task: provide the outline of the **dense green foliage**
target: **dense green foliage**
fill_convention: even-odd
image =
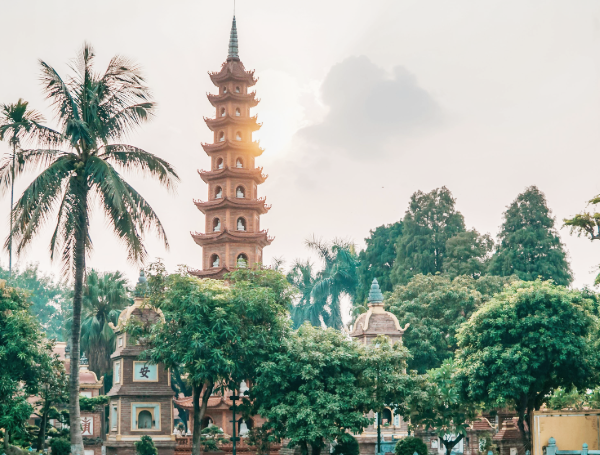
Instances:
[[[108,323],[112,323],[116,326],[121,310],[132,303],[126,278],[121,272],[99,273],[92,268],[86,275],[86,280],[83,292],[83,301],[81,331],[81,347],[89,360],[90,370],[94,371],[99,377],[112,370],[110,356],[115,348],[115,335]]]
[[[440,367],[443,361],[452,357],[457,348],[457,333],[463,323],[485,302],[494,294],[502,290],[503,286],[513,279],[508,278],[485,276],[477,279],[467,276],[460,276],[453,279],[443,275],[417,275],[406,285],[397,287],[387,298],[385,302],[389,311],[396,315],[402,328],[408,323],[410,324],[403,337],[403,342],[412,354],[412,358],[408,362],[409,370],[416,370],[422,374],[432,368]]]
[[[340,305],[343,296],[348,296],[352,301],[356,295],[358,284],[358,277],[357,273],[358,261],[354,245],[350,242],[337,239],[329,243],[314,238],[306,241],[306,245],[318,255],[323,264],[323,268],[313,276],[313,270],[312,265],[309,261],[305,262],[297,261],[288,275],[288,281],[300,290],[300,299],[292,308],[291,312],[295,327],[299,327],[304,321],[308,321],[315,326],[320,326],[323,322],[326,326],[341,329],[343,325]]]
[[[143,261],[147,254],[142,242],[145,234],[153,228],[167,246],[166,235],[158,217],[146,200],[124,180],[119,171],[135,171],[155,178],[167,188],[172,188],[178,178],[172,167],[165,161],[139,148],[120,142],[125,135],[149,119],[154,108],[148,89],[138,67],[120,56],[111,59],[104,74],[93,68],[95,53],[87,43],[71,67],[75,74],[65,79],[52,67],[44,62],[40,62],[42,73],[41,80],[45,94],[55,109],[59,126],[58,131],[44,127],[37,136],[36,149],[14,151],[17,165],[13,168],[11,160],[5,160],[0,167],[0,182],[5,188],[16,176],[41,167],[42,171],[25,190],[12,211],[14,222],[7,244],[14,243],[18,254],[25,249],[53,214],[57,215],[56,226],[50,241],[51,259],[60,256],[65,272],[72,271],[74,275],[71,338],[72,359],[71,364],[69,408],[72,422],[70,426],[73,455],[83,455],[83,445],[80,426],[78,379],[82,299],[86,258],[92,247],[89,225],[94,202],[98,201],[111,229],[122,243],[131,261]]]
[[[399,440],[394,449],[395,455],[413,455],[416,453],[419,455],[428,455],[428,449],[426,445],[421,438],[416,437],[412,436],[408,436],[403,438]]]
[[[9,434],[18,434],[24,432],[25,422],[32,413],[32,408],[26,401],[27,396],[37,394],[48,375],[48,371],[52,369],[52,343],[48,342],[44,335],[38,322],[30,312],[30,304],[25,293],[20,290],[0,284],[0,408],[1,424]]]
[[[544,280],[551,280],[560,285],[567,285],[571,283],[572,276],[567,258],[558,234],[554,226],[554,221],[547,206],[544,194],[537,187],[533,186],[526,189],[524,193],[519,194],[515,200],[508,208],[504,215],[504,221],[499,236],[500,243],[490,262],[489,273],[502,276],[517,275],[521,280],[532,281],[540,278]]]
[[[600,407],[600,386],[592,390],[578,390],[576,387],[569,390],[560,387],[554,391],[554,392],[548,400],[547,405],[549,409],[558,410],[568,409],[568,410],[597,409]]]
[[[215,425],[208,427],[201,430],[200,440],[200,444],[203,452],[210,451],[218,451],[221,444],[226,444],[230,442],[228,438],[226,438],[224,432],[220,428]]]
[[[365,239],[366,245],[366,249],[359,252],[359,266],[357,271],[358,275],[359,283],[356,299],[356,303],[360,304],[365,302],[373,279],[377,279],[382,292],[387,292],[392,291],[393,287],[391,280],[391,274],[394,263],[396,259],[396,245],[402,235],[403,223],[400,221],[389,225],[380,226],[370,231],[370,236]]]
[[[392,273],[392,283],[397,284],[406,284],[415,274],[435,274],[443,271],[443,265],[446,255],[446,241],[459,233],[465,231],[463,215],[455,209],[455,200],[450,191],[445,187],[433,190],[429,193],[417,192],[411,196],[408,209],[403,220],[403,232],[396,246],[397,254]]]
[[[193,439],[193,454],[199,454],[200,446],[201,425],[209,398],[214,389],[224,387],[234,390],[238,388],[242,380],[252,380],[260,363],[266,361],[274,351],[279,349],[289,326],[287,310],[291,304],[291,287],[283,275],[271,270],[241,269],[228,275],[227,282],[212,280],[200,280],[185,273],[167,274],[159,262],[150,268],[148,280],[150,291],[149,303],[163,311],[167,321],[153,325],[145,335],[148,359],[155,363],[162,363],[169,368],[179,368],[193,389],[194,420]],[[134,335],[139,334],[140,327],[133,325],[128,328]]]
[[[30,310],[38,320],[42,326],[48,338],[63,342],[66,338],[65,318],[70,308],[70,303],[68,299],[68,291],[67,287],[56,281],[50,276],[41,273],[37,264],[28,264],[25,268],[21,270],[13,268],[11,277],[8,270],[0,267],[0,279],[5,279],[9,285],[15,287],[28,291],[28,297],[32,304]]]
[[[574,216],[572,219],[564,219],[564,225],[571,227],[571,234],[575,233],[579,236],[583,235],[587,237],[592,241],[600,239],[600,213],[594,211],[594,213],[588,212],[583,212]],[[600,194],[590,200],[589,204],[596,207],[600,202]],[[595,277],[594,285],[600,284],[600,273]]]
[[[399,343],[393,346],[383,338],[369,347],[348,338],[338,330],[317,328],[305,323],[300,329],[284,339],[280,350],[263,363],[251,389],[249,399],[244,402],[251,410],[266,418],[265,426],[279,439],[288,438],[292,446],[300,446],[302,454],[307,455],[310,446],[315,455],[324,447],[324,443],[341,437],[348,431],[359,432],[372,421],[365,414],[370,410],[383,408],[386,403],[402,403],[410,389],[410,379],[403,371],[408,353]]]
[[[71,445],[69,441],[65,438],[53,438],[50,443],[52,455],[69,455],[71,452]]]
[[[477,278],[486,274],[489,260],[494,244],[492,238],[488,235],[481,235],[474,229],[469,231],[461,232],[446,241],[446,256],[443,263],[443,268],[444,272],[452,277],[461,275],[465,275]]]
[[[135,442],[136,455],[158,455],[158,451],[151,437],[147,435],[143,435],[140,439],[140,441]]]
[[[435,432],[446,449],[446,454],[450,455],[453,448],[465,437],[468,426],[468,422],[473,421],[483,406],[475,400],[465,400],[462,395],[461,382],[458,372],[457,364],[451,359],[446,359],[440,368],[429,370],[425,377],[425,381],[421,383],[421,390],[417,393],[412,394],[409,398],[409,413],[411,426],[422,426]]]
[[[513,407],[519,415],[519,426],[524,435],[524,419],[547,401],[551,392],[559,387],[583,389],[597,385],[598,375],[598,320],[592,313],[593,302],[584,298],[580,291],[570,290],[547,281],[536,280],[532,282],[516,282],[495,296],[463,325],[458,335],[460,349],[456,356],[461,366],[466,395],[471,402],[485,401],[489,407]]]
[[[334,448],[333,455],[360,455],[360,447],[358,442],[356,438],[350,434],[346,433],[338,438],[337,443]]]

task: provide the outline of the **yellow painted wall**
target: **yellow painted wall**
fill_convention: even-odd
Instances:
[[[583,443],[587,443],[590,450],[600,450],[600,410],[590,410],[588,411],[556,411],[534,412],[533,433],[533,455],[543,455],[543,447],[548,445],[548,441],[551,436],[555,438],[558,450],[581,450]]]

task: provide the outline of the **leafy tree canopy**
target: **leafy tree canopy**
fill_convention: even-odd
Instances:
[[[355,303],[362,303],[366,301],[371,284],[374,278],[377,279],[382,292],[387,292],[392,291],[391,273],[396,257],[396,245],[402,233],[403,225],[402,221],[388,225],[380,226],[375,229],[370,231],[370,236],[365,239],[367,247],[359,253],[359,263],[358,272],[359,286]]]
[[[480,235],[476,230],[468,230],[470,231],[461,232],[447,240],[446,245],[446,257],[443,264],[443,270],[452,277],[462,275],[466,275],[478,278],[486,273],[490,256],[493,249],[494,243],[492,239],[488,234],[484,235]]]
[[[560,285],[567,285],[571,283],[572,276],[565,252],[559,236],[554,226],[554,221],[548,208],[544,194],[535,186],[530,186],[524,193],[520,193],[504,214],[504,221],[499,236],[500,242],[491,260],[488,273],[503,276],[517,275],[521,280],[532,281],[540,278],[544,280],[551,280]]]
[[[485,276],[478,279],[468,276],[460,276],[453,279],[444,275],[415,275],[407,285],[399,286],[388,296],[385,302],[389,311],[396,315],[401,325],[410,324],[403,337],[403,342],[412,354],[412,358],[408,362],[409,370],[416,370],[422,374],[432,368],[440,367],[444,360],[452,357],[457,348],[457,333],[461,325],[486,301],[494,294],[502,290],[503,286],[516,278],[508,278]]]
[[[571,234],[575,233],[579,236],[583,235],[587,237],[592,241],[600,239],[600,214],[594,209],[594,213],[590,212],[583,212],[574,216],[572,219],[564,219],[564,226],[569,226],[571,229]],[[600,203],[600,194],[590,200],[589,204],[595,207]],[[595,277],[594,285],[600,284],[600,273]]]
[[[410,422],[413,427],[422,426],[426,429],[435,431],[446,449],[446,454],[450,455],[453,448],[465,437],[468,426],[468,422],[473,420],[482,408],[482,404],[473,401],[465,400],[461,393],[461,382],[457,366],[453,359],[446,359],[441,367],[428,371],[419,393],[415,393],[410,396],[409,407]]]
[[[455,209],[455,200],[450,192],[445,186],[426,193],[419,191],[413,194],[403,221],[403,232],[396,246],[397,255],[392,272],[391,279],[393,284],[406,284],[412,276],[419,274],[434,274],[443,271],[443,265],[446,255],[446,242],[457,234],[465,230],[464,219],[461,213]]]
[[[154,363],[161,363],[170,368],[178,368],[184,373],[193,389],[194,420],[193,439],[193,454],[197,455],[200,451],[201,424],[209,398],[215,387],[227,387],[233,390],[237,389],[241,381],[253,378],[260,362],[267,360],[272,352],[278,349],[289,326],[287,310],[291,303],[291,287],[283,275],[271,270],[241,269],[228,275],[225,282],[214,280],[201,280],[185,273],[167,274],[162,263],[151,266],[148,281],[150,289],[149,304],[162,310],[167,321],[153,325],[145,336],[147,358]],[[131,326],[134,334],[140,327]]]
[[[416,453],[419,455],[428,455],[428,450],[427,446],[422,439],[417,437],[412,436],[408,436],[399,440],[395,446],[394,451],[395,455],[413,455]]]
[[[281,349],[267,361],[263,363],[245,404],[253,406],[252,410],[267,419],[265,426],[273,431],[276,437],[289,439],[293,446],[300,446],[302,453],[306,455],[310,446],[314,454],[318,454],[327,440],[331,441],[344,436],[346,431],[359,432],[372,421],[364,414],[373,409],[381,409],[386,403],[402,403],[410,389],[410,377],[403,373],[406,364],[407,350],[399,344],[392,346],[384,337],[368,347],[349,338],[338,330],[318,328],[305,324],[284,340]]]
[[[519,416],[519,427],[525,436],[524,424],[525,418],[547,401],[552,391],[560,387],[584,389],[596,385],[598,376],[598,350],[597,346],[598,320],[592,313],[593,303],[576,290],[570,290],[547,281],[536,280],[531,282],[515,282],[494,297],[462,326],[458,335],[460,349],[456,355],[461,367],[465,392],[472,401],[485,401],[489,407],[514,407]]]
[[[66,338],[65,316],[70,308],[69,291],[67,287],[59,282],[54,280],[52,276],[45,275],[40,272],[38,264],[29,264],[22,270],[13,268],[11,277],[8,270],[0,267],[0,279],[6,280],[9,285],[28,291],[28,297],[31,302],[30,310],[40,323],[48,338],[63,342]]]

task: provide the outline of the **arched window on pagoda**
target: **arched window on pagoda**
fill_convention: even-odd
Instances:
[[[239,132],[236,132],[236,139],[237,141],[241,141],[242,139],[242,137],[241,132],[237,131]]]
[[[392,423],[392,417],[391,410],[387,408],[385,408],[382,412],[382,424],[384,425],[388,425]]]
[[[221,222],[219,218],[217,217],[216,216],[213,220],[213,232],[220,232],[221,230]]]
[[[246,231],[246,221],[243,217],[239,217],[237,220],[237,230],[240,231]]]
[[[226,115],[226,110],[223,106],[220,111],[220,115],[221,117],[225,117]]]
[[[239,198],[245,198],[245,191],[243,187],[242,186],[238,186],[236,190],[236,197]]]
[[[210,259],[211,267],[215,268],[220,266],[220,259],[218,255],[217,254],[213,254]]]
[[[248,258],[246,254],[242,253],[238,255],[236,263],[238,268],[246,268],[248,265]]]
[[[202,429],[209,428],[213,426],[214,426],[214,422],[212,418],[209,416],[205,416],[202,420],[201,427]]]
[[[238,421],[238,434],[242,437],[247,436],[249,431],[250,430],[254,427],[254,423],[252,419],[250,418],[240,418]]]
[[[225,133],[224,131],[220,131],[219,134],[218,138],[219,142],[221,142],[225,141]]]
[[[215,199],[219,199],[223,197],[223,191],[221,187],[219,186],[218,185],[215,189]]]
[[[242,116],[241,115],[241,111],[239,107],[237,109],[236,107],[235,114],[238,117]]]
[[[245,167],[243,165],[243,160],[241,158],[237,158],[236,161],[236,168],[241,168]]]
[[[223,86],[222,89],[223,94],[227,93],[227,87],[225,86]]]
[[[237,93],[241,93],[241,90],[239,86],[236,86],[235,91]]]
[[[224,162],[223,158],[218,158],[217,161],[217,169],[223,169],[224,166]]]

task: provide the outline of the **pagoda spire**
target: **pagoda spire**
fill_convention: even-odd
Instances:
[[[230,35],[229,47],[227,60],[239,60],[238,47],[238,40],[236,23],[236,19],[234,14],[233,18],[231,30]]]

